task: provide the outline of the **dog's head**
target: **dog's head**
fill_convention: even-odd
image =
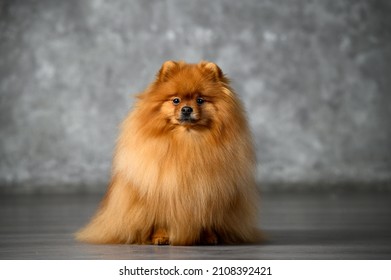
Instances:
[[[150,94],[153,99],[160,102],[160,113],[171,125],[178,126],[184,126],[188,128],[195,128],[199,127],[208,128],[217,120],[217,116],[225,109],[221,107],[221,101],[228,95],[232,95],[228,88],[228,80],[220,69],[215,63],[203,61],[197,64],[189,64],[182,62],[167,61],[163,64],[151,89]]]

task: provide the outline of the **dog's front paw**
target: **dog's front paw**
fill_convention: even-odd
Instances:
[[[202,235],[201,242],[202,244],[209,245],[217,245],[218,243],[218,238],[216,234],[211,230],[205,230]]]
[[[153,234],[151,239],[152,243],[152,244],[157,245],[169,245],[170,243],[168,235],[166,231],[167,230],[159,229]]]
[[[169,245],[169,238],[167,237],[154,237],[156,238],[152,238],[152,243],[155,245]]]

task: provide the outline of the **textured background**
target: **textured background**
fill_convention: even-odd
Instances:
[[[105,1],[101,0],[71,1],[4,1],[0,3],[0,191],[13,192],[45,192],[102,191],[109,178],[111,160],[118,124],[132,105],[134,94],[142,91],[153,78],[163,61],[170,59],[197,62],[202,59],[214,61],[233,79],[233,85],[244,101],[255,137],[259,162],[258,178],[265,188],[315,188],[340,187],[391,188],[391,1],[341,0],[297,0],[293,1],[271,0],[183,1],[177,0],[155,1]]]

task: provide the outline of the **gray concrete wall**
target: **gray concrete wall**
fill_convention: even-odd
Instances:
[[[259,162],[258,179],[267,188],[281,188],[337,186],[391,187],[391,2],[387,0],[370,1],[362,0],[284,0],[150,1],[59,0],[23,1],[1,0],[0,5],[0,191],[32,192],[47,191],[61,192],[102,190],[109,178],[112,153],[119,123],[133,103],[133,95],[143,90],[152,79],[163,61],[170,59],[197,62],[202,59],[214,61],[232,78],[234,87],[244,101],[255,137]]]

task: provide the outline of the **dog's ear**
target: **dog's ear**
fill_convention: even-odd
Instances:
[[[216,80],[222,80],[224,77],[224,75],[221,69],[215,63],[206,61],[201,61],[199,64],[199,66],[205,70],[208,73]]]
[[[161,82],[167,81],[176,69],[178,68],[179,64],[180,63],[170,60],[165,62],[164,62],[162,66],[157,74],[157,80]]]

